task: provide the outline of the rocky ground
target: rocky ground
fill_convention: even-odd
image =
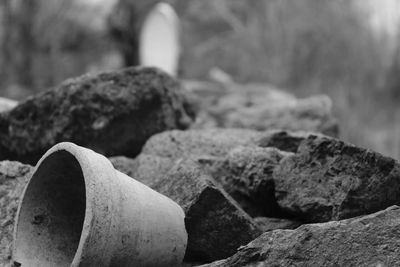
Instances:
[[[19,197],[29,177],[32,167],[46,150],[60,141],[70,141],[92,149],[109,157],[115,168],[174,200],[184,209],[188,243],[184,266],[400,266],[400,207],[400,165],[398,161],[375,152],[339,140],[339,128],[331,110],[332,103],[327,96],[317,96],[301,99],[268,86],[179,82],[160,71],[150,68],[132,68],[124,70],[68,80],[57,87],[23,101],[14,108],[0,113],[0,158],[4,160],[0,162],[0,265],[6,266],[10,263],[13,224]]]

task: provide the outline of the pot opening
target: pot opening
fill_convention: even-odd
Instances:
[[[20,209],[17,226],[16,235],[16,239],[14,245],[14,261],[22,266],[70,266],[74,258],[79,243],[85,216],[86,200],[85,183],[80,164],[73,155],[64,150],[60,150],[53,153],[43,160],[31,179],[24,195]]]

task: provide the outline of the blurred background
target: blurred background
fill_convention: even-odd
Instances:
[[[288,91],[300,97],[323,93],[332,98],[336,115],[340,121],[341,139],[382,153],[400,159],[400,1],[394,0],[190,0],[169,0],[176,10],[181,21],[181,38],[182,50],[179,68],[179,78],[194,80],[208,80],[211,72],[217,69],[227,74],[237,83],[265,83]],[[0,96],[21,100],[27,96],[56,85],[67,78],[91,72],[117,69],[129,65],[137,64],[137,48],[140,23],[157,1],[151,0],[34,0],[1,0],[0,5]]]

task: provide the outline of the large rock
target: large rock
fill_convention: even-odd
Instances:
[[[188,244],[185,258],[188,260],[210,261],[224,258],[234,254],[237,248],[247,243],[262,233],[251,217],[250,217],[214,182],[212,178],[205,173],[199,165],[190,159],[186,159],[178,162],[158,183],[153,183],[152,188],[157,191],[167,196],[178,203],[184,209],[186,216],[185,223],[188,234]]]
[[[244,210],[252,216],[268,216],[277,217],[288,216],[283,213],[275,201],[274,183],[272,175],[273,170],[279,163],[282,158],[291,154],[274,148],[276,147],[289,151],[296,151],[300,143],[312,134],[307,132],[293,132],[282,130],[259,131],[247,129],[238,129],[216,128],[214,129],[193,129],[184,131],[176,130],[168,131],[154,135],[144,145],[141,156],[148,155],[175,160],[182,158],[191,158],[195,160],[217,180],[224,188],[240,205]]]
[[[219,157],[224,156],[232,149],[238,146],[255,144],[257,140],[261,138],[262,132],[244,129],[203,129],[201,130],[190,130],[184,131],[174,130],[154,135],[147,141],[142,151],[143,154],[155,155],[177,159],[179,158],[209,156]]]
[[[275,187],[273,177],[274,168],[279,165],[280,161],[292,153],[283,152],[275,148],[270,147],[266,148],[251,146],[238,146],[230,151],[222,161],[217,161],[209,167],[210,173],[241,206],[248,213],[252,216],[280,216],[280,211],[275,198]]]
[[[233,87],[231,90],[226,90],[224,95],[220,96],[212,101],[206,99],[206,105],[203,105],[204,112],[200,112],[195,124],[192,125],[193,128],[206,128],[213,127],[236,128],[247,128],[259,130],[284,129],[285,130],[320,132],[334,137],[338,136],[338,124],[332,113],[332,105],[331,100],[328,96],[322,95],[314,96],[302,99],[298,99],[288,93],[267,86],[253,85],[242,86],[236,85],[229,85]],[[201,97],[198,101],[202,102]]]
[[[57,87],[32,97],[22,102],[15,108],[8,112],[0,114],[0,159],[17,159],[21,161],[35,163],[42,154],[55,144],[62,141],[70,141],[92,149],[108,156],[118,155],[135,156],[140,152],[142,146],[149,137],[156,133],[171,129],[184,129],[190,125],[191,120],[186,111],[188,105],[185,95],[178,82],[164,73],[154,68],[128,68],[123,70],[95,75],[86,75],[66,81]]]
[[[317,224],[304,225],[294,230],[277,230],[265,233],[247,245],[240,248],[235,255],[228,259],[201,266],[205,267],[237,267],[298,266],[400,266],[400,248],[399,244],[400,214],[400,207],[394,206],[385,210],[366,216],[354,219]]]
[[[0,163],[0,235],[0,266],[9,266],[11,258],[11,250],[14,221],[18,206],[19,199],[29,178],[29,175],[33,168],[31,166],[22,164],[18,162],[2,161]]]
[[[297,153],[282,160],[274,172],[276,198],[281,208],[290,213],[308,222],[321,222],[342,219],[375,212],[392,205],[400,204],[400,165],[396,160],[371,151],[348,144],[336,139],[319,136],[310,136],[302,142]]]

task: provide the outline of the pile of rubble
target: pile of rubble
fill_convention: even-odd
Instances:
[[[188,239],[183,266],[400,266],[400,208],[396,206],[400,203],[400,165],[398,161],[375,152],[346,143],[338,139],[338,125],[332,114],[330,98],[322,95],[298,100],[293,95],[262,85],[224,85],[183,83],[183,87],[174,79],[154,68],[130,68],[121,71],[81,77],[66,81],[57,87],[27,99],[11,110],[0,113],[0,158],[5,161],[0,162],[0,264],[8,265],[11,260],[12,231],[19,199],[33,169],[29,164],[35,164],[48,149],[59,142],[68,141],[91,149],[108,157],[115,168],[178,203],[185,213],[185,223]]]

